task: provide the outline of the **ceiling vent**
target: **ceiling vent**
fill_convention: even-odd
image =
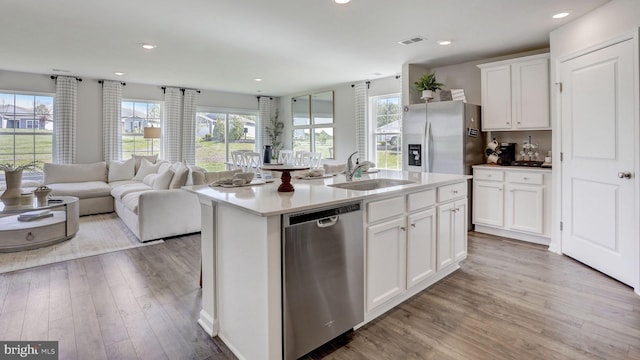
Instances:
[[[400,41],[397,43],[404,45],[409,45],[415,43],[420,42],[424,40],[424,38],[419,36],[417,36],[412,38]]]

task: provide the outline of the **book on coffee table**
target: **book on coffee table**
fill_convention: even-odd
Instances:
[[[47,210],[33,211],[24,213],[19,215],[18,218],[19,221],[31,221],[44,218],[50,217],[54,216],[50,209],[45,209]]]

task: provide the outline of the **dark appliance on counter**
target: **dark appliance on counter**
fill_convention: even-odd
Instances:
[[[499,164],[503,166],[508,166],[512,165],[512,162],[516,161],[516,143],[500,143],[499,148]]]

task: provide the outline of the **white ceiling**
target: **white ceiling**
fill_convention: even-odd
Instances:
[[[126,82],[177,86],[251,94],[278,95],[293,94],[347,82],[384,77],[399,74],[403,63],[421,63],[431,66],[452,64],[546,47],[550,31],[607,2],[602,0],[354,0],[345,5],[336,5],[333,0],[137,0],[90,1],[86,0],[0,0],[0,32],[1,36],[0,69],[48,74],[63,74],[102,79],[119,79]],[[400,40],[423,35],[427,40],[407,46],[399,45]],[[552,19],[551,14],[566,9],[572,10],[571,16],[561,20]],[[140,43],[158,44],[156,49],[149,51],[141,49]],[[453,45],[438,46],[436,40],[452,39]],[[123,77],[114,76],[115,71],[125,72]],[[259,83],[253,80],[257,77],[265,79]]]

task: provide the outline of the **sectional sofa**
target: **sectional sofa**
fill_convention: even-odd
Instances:
[[[85,215],[115,212],[141,242],[168,237],[197,232],[201,230],[200,205],[197,196],[179,189],[185,185],[195,185],[209,183],[223,176],[230,176],[233,172],[207,173],[201,169],[189,166],[182,163],[156,162],[154,157],[135,157],[126,161],[102,162],[87,164],[76,164],[68,165],[48,163],[44,165],[44,176],[43,183],[52,189],[52,195],[64,195],[75,196],[79,198],[80,215]]]

